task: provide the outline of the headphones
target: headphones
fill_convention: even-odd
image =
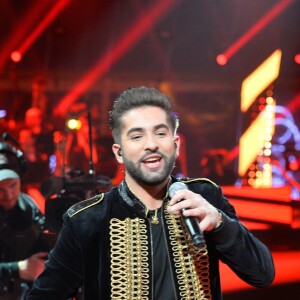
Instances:
[[[19,174],[21,178],[24,176],[27,170],[27,161],[22,151],[15,148],[11,145],[7,143],[0,141],[0,170],[3,169],[10,169],[14,170],[17,174]]]
[[[122,156],[122,152],[121,148],[119,148],[117,154],[119,155],[117,156]]]

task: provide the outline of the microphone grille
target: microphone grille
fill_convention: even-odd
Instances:
[[[172,184],[171,184],[168,191],[169,193],[170,198],[172,198],[175,194],[177,191],[182,190],[188,190],[188,186],[185,183],[181,182],[176,182]]]

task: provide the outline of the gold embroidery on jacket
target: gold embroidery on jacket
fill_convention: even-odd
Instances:
[[[176,275],[178,280],[180,293],[180,299],[199,300],[206,300],[211,299],[211,295],[209,275],[209,266],[207,246],[206,245],[201,248],[195,247],[185,227],[182,223],[182,218],[171,215],[166,212],[166,207],[165,205],[166,220],[170,235],[170,241],[174,257],[174,262],[176,271]]]
[[[148,299],[149,295],[149,273],[148,250],[147,230],[145,220],[137,218],[133,219],[126,218],[125,220],[121,220],[114,218],[110,222],[110,235],[111,257],[111,299],[120,299],[133,300]]]

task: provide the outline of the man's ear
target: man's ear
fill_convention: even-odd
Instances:
[[[123,160],[121,146],[118,144],[113,144],[112,146],[112,150],[118,163],[123,164]]]
[[[180,139],[179,135],[175,135],[174,140],[174,144],[176,157],[178,157],[180,152],[179,153],[180,147]]]

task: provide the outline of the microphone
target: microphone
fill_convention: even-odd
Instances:
[[[197,218],[193,217],[190,217],[182,216],[185,222],[185,224],[192,238],[194,245],[198,247],[204,246],[205,242],[203,234],[199,226]],[[176,193],[177,192],[181,190],[188,190],[188,186],[182,182],[176,182],[172,184],[171,184],[169,188],[169,193],[171,199]],[[186,209],[181,209],[182,214]]]

